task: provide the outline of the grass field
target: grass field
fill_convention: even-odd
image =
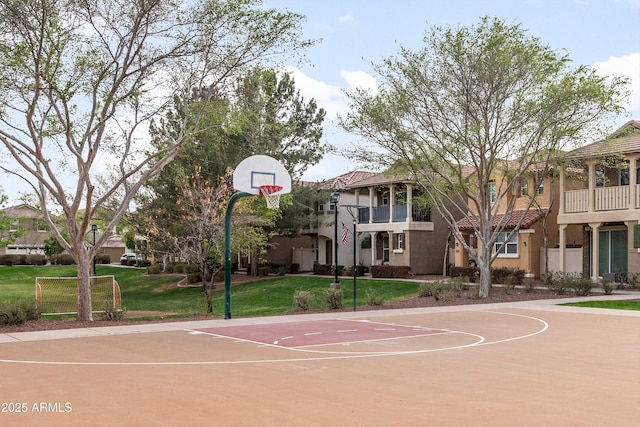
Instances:
[[[160,292],[156,291],[160,286],[178,281],[180,277],[155,275],[145,276],[145,269],[125,268],[98,265],[97,275],[113,275],[121,287],[122,307],[130,311],[154,311],[172,313],[177,317],[183,317],[206,314],[206,301],[201,287],[175,288]],[[312,294],[311,309],[324,309],[322,296],[332,280],[326,277],[286,276],[252,282],[232,287],[232,316],[262,316],[286,313],[294,310],[293,297],[296,291],[305,290]],[[75,266],[20,266],[4,267],[0,268],[0,300],[33,300],[35,277],[73,277],[77,274]],[[414,296],[418,293],[419,285],[413,282],[358,279],[358,290],[357,301],[358,305],[366,305],[366,290],[374,290],[385,302]],[[345,278],[343,282],[343,307],[353,307],[353,280]],[[224,314],[224,290],[214,291],[214,314],[219,316]]]
[[[582,307],[595,308],[615,309],[624,310],[631,310],[640,311],[640,302],[636,301],[620,300],[602,300],[598,301],[589,301],[574,303],[567,303],[562,305]]]

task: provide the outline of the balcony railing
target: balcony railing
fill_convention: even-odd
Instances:
[[[631,208],[640,208],[640,185],[635,185],[635,200],[631,200],[630,186],[625,185],[623,186],[599,187],[593,190],[592,211],[602,211],[623,210]],[[565,191],[565,213],[571,213],[585,212],[589,211],[589,189]]]
[[[386,205],[373,207],[373,221],[370,221],[370,209],[367,207],[358,209],[358,219],[359,223],[383,223],[390,222],[390,206]],[[431,220],[430,209],[420,208],[414,206],[412,210],[412,220],[416,222],[430,222]],[[394,205],[393,214],[393,222],[403,222],[407,220],[407,205]]]

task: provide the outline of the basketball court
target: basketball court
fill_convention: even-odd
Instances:
[[[365,311],[186,322],[0,335],[1,425],[68,425],[120,425],[339,426],[510,425],[560,425],[637,426],[640,418],[640,313],[561,307],[547,301],[398,310]]]

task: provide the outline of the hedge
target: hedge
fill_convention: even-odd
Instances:
[[[497,284],[505,284],[510,276],[516,277],[516,285],[522,285],[524,281],[524,277],[525,273],[524,270],[514,268],[502,267],[491,269],[491,282]],[[451,268],[450,277],[466,277],[471,282],[475,283],[479,279],[480,273],[480,269],[477,267],[459,267],[455,266]]]
[[[399,278],[404,279],[409,278],[410,266],[379,265],[372,265],[370,268],[371,276],[374,278]]]

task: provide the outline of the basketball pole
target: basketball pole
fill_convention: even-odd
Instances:
[[[230,198],[227,204],[227,207],[225,215],[225,263],[224,267],[225,287],[225,314],[224,319],[231,319],[231,237],[232,215],[233,207],[238,199],[246,196],[250,196],[251,194],[243,192],[235,192]]]

